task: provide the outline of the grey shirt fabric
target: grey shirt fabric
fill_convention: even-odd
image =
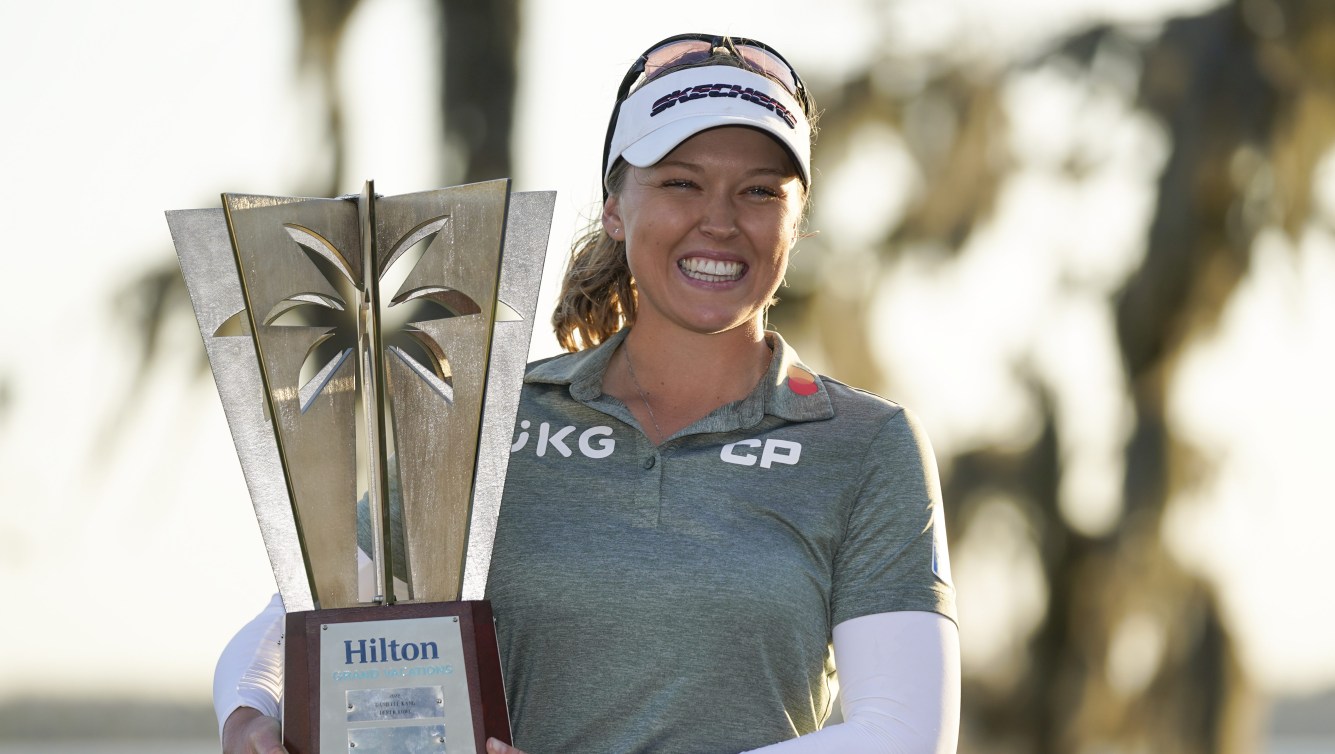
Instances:
[[[601,392],[602,375],[623,333],[597,348],[536,363],[526,376],[487,592],[495,610],[516,744],[531,754],[562,752],[740,752],[817,730],[831,711],[832,626],[860,616],[892,611],[934,611],[955,620],[954,590],[949,582],[936,467],[927,439],[909,412],[891,402],[810,372],[776,333],[769,334],[775,355],[767,375],[746,399],[720,408],[655,448],[622,402]]]

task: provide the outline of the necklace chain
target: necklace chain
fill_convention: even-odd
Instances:
[[[623,343],[621,349],[624,353],[629,375],[642,403],[646,410],[657,434],[658,442],[666,439],[665,435],[658,422],[646,394],[637,377],[629,351],[628,345]]]

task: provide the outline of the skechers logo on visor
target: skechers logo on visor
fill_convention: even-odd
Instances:
[[[773,98],[754,89],[733,84],[704,84],[690,87],[675,91],[657,100],[652,104],[650,116],[654,117],[677,104],[708,97],[721,97],[738,98],[755,104],[777,114],[792,128],[795,128],[797,120],[789,110]]]

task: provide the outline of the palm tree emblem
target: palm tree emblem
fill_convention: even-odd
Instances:
[[[364,284],[361,273],[345,253],[321,233],[300,223],[283,223],[284,235],[302,252],[301,257],[319,273],[320,285],[289,293],[256,319],[257,324],[267,327],[319,328],[324,331],[308,346],[298,375],[284,383],[296,382],[299,410],[304,414],[339,375],[344,364],[356,353],[363,329],[366,308],[373,302],[369,285],[378,285],[381,304],[378,320],[385,355],[397,359],[449,405],[454,402],[453,371],[445,348],[422,327],[429,322],[457,317],[481,316],[481,304],[464,292],[437,282],[424,283],[414,273],[426,258],[425,251],[452,220],[448,215],[429,219],[395,243],[376,270],[378,279]],[[244,309],[225,321],[214,336],[248,335],[248,314]],[[518,319],[518,315],[502,301],[496,301],[496,320]]]
[[[360,275],[349,263],[347,257],[311,229],[290,223],[283,226],[287,234],[338,293],[338,297],[306,292],[296,293],[275,305],[265,317],[266,326],[324,326],[327,332],[310,346],[300,372],[298,395],[302,412],[308,409],[358,347],[359,319],[370,298],[367,285],[381,286],[380,300],[397,279],[404,279],[381,312],[380,325],[385,353],[399,359],[448,403],[454,402],[451,366],[442,346],[421,329],[419,322],[480,314],[479,304],[462,292],[443,285],[406,286],[410,275],[394,274],[411,271],[422,260],[423,252],[450,219],[444,216],[427,222],[411,237],[401,240],[380,271],[379,279],[358,286]]]

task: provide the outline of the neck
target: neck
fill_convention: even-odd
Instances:
[[[722,333],[711,334],[674,332],[662,334],[655,328],[637,324],[629,332],[622,347],[629,349],[640,379],[649,387],[649,380],[661,389],[699,392],[701,385],[731,386],[731,392],[741,391],[740,397],[748,394],[768,365],[770,353],[760,326],[733,329]]]
[[[768,370],[771,353],[760,328],[739,328],[720,334],[672,333],[670,337],[660,337],[654,328],[635,325],[627,335],[604,377],[604,391],[622,400],[637,418],[646,434],[656,444],[723,405],[745,398]]]

